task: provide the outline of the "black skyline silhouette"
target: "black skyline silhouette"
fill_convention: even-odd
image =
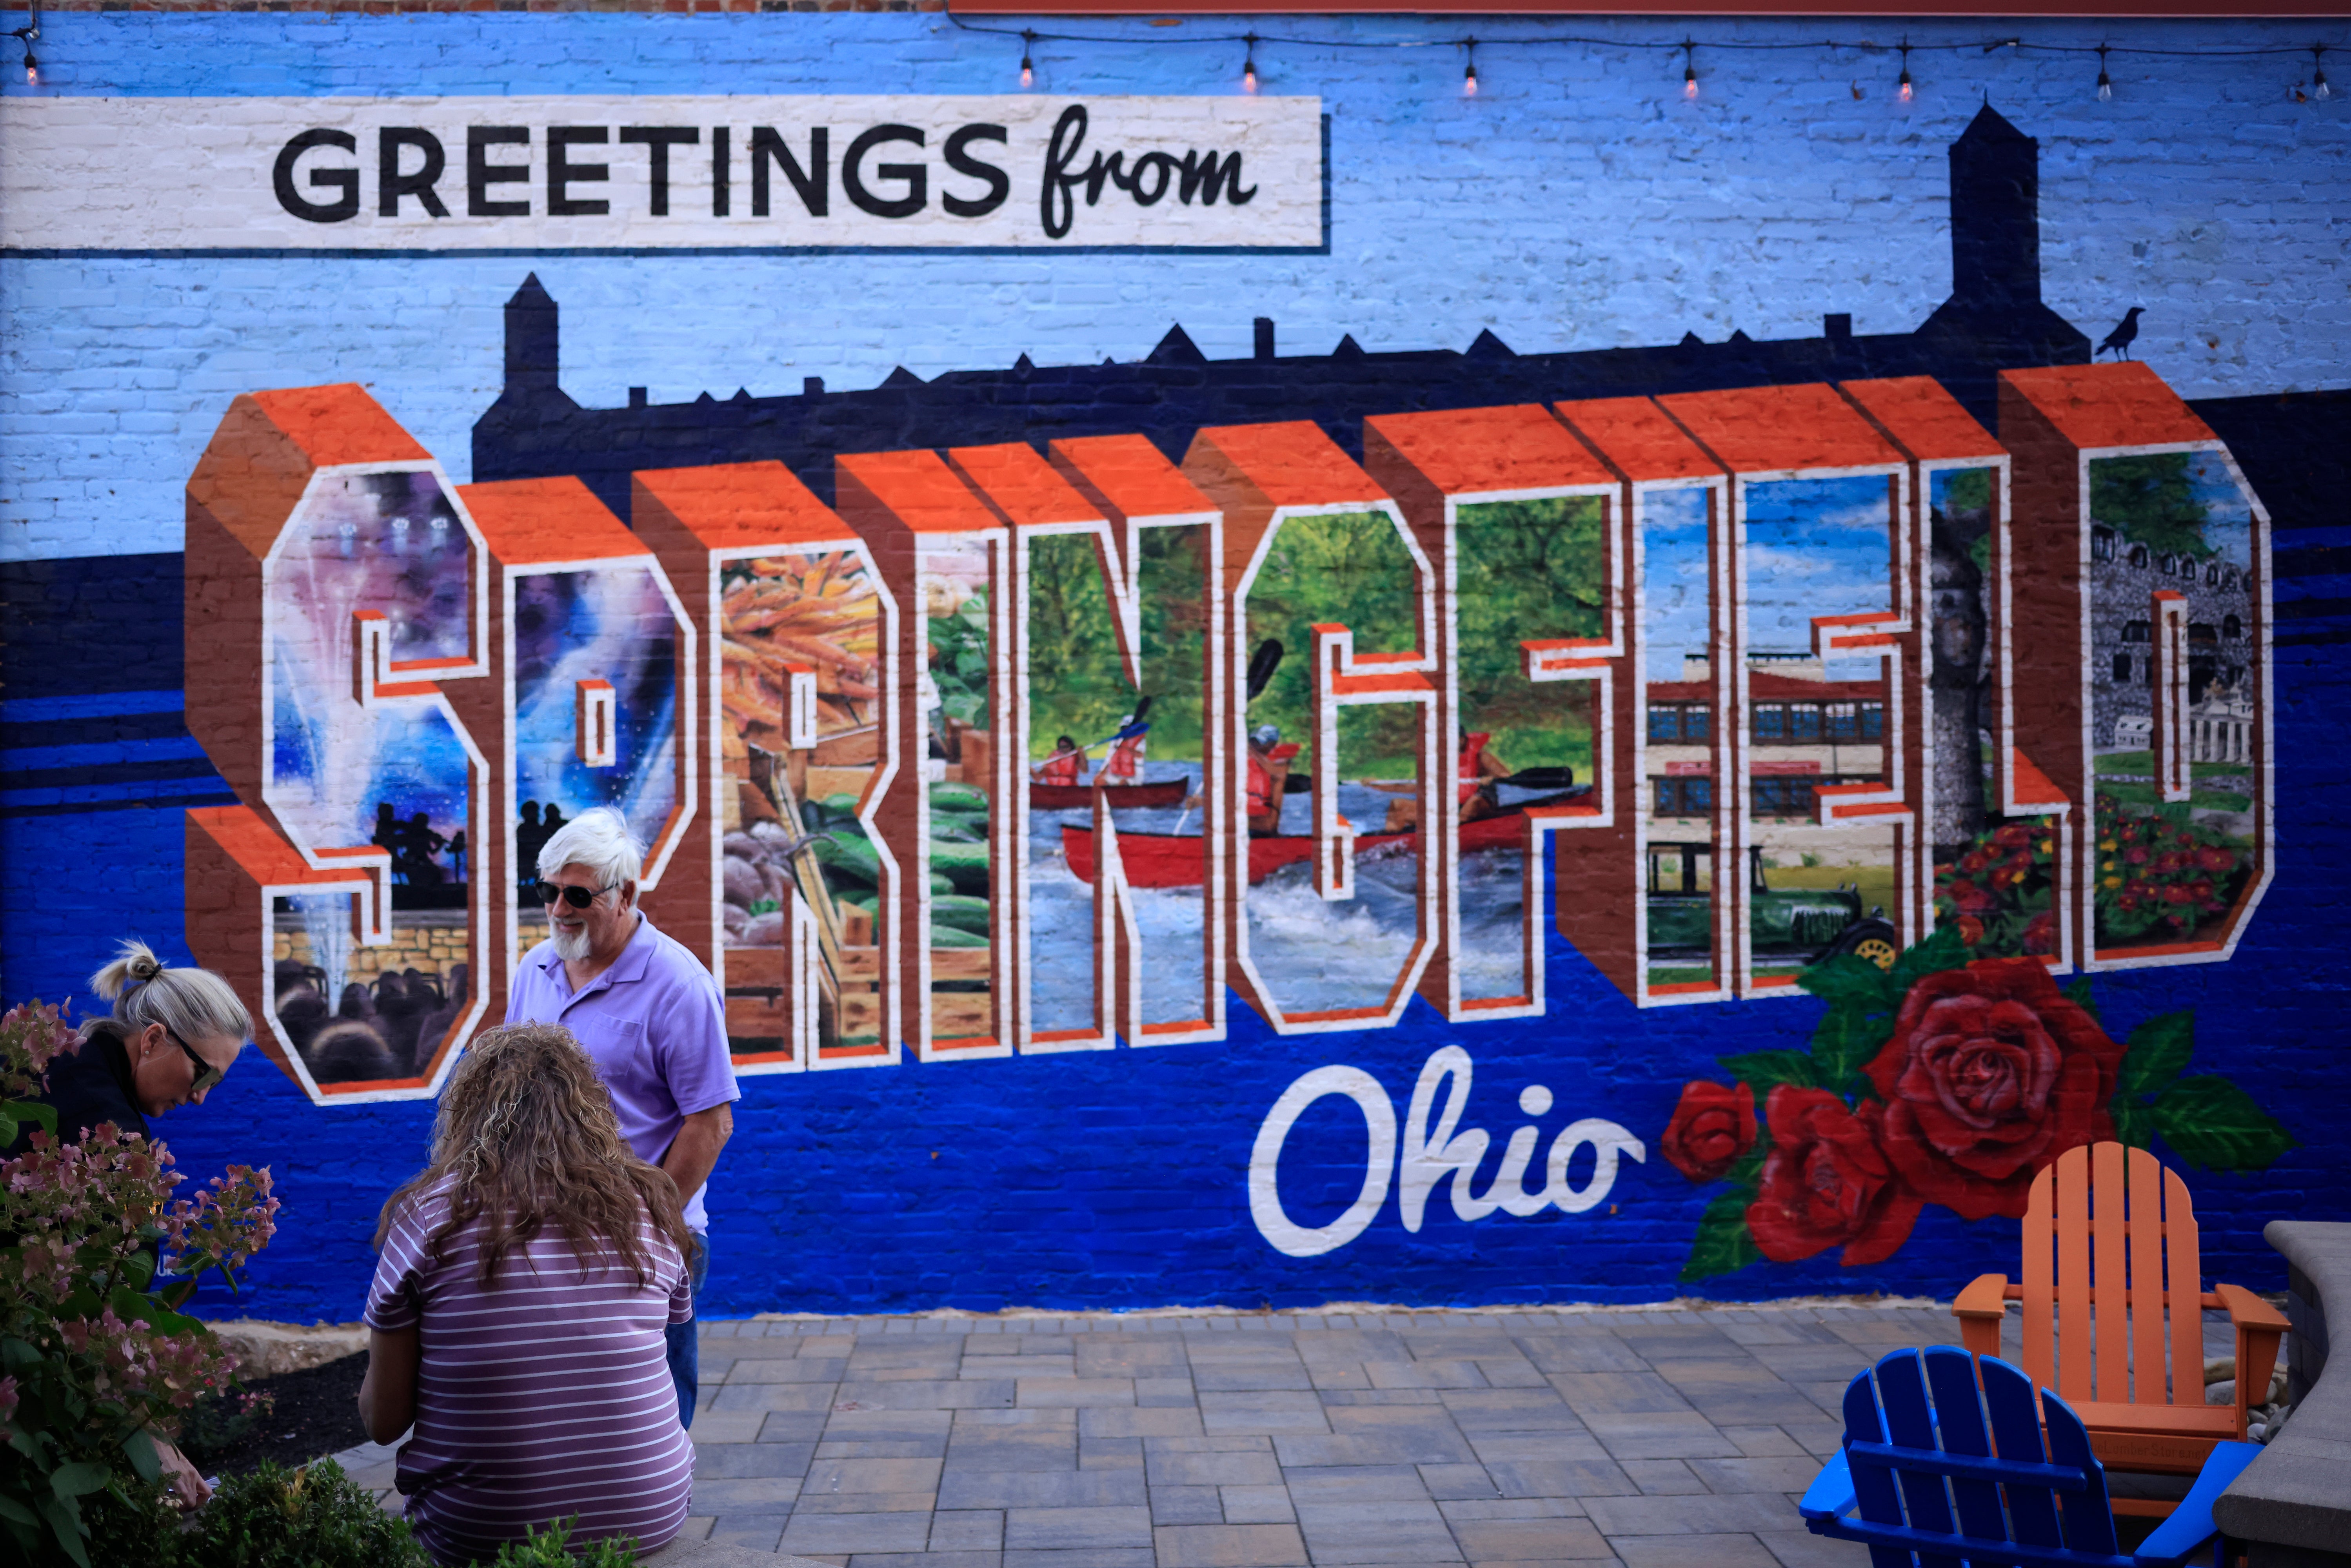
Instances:
[[[1510,403],[1921,374],[1936,377],[1989,428],[1994,424],[1997,373],[2003,369],[2089,361],[2092,340],[2041,300],[2036,144],[1987,104],[1949,149],[1952,294],[1912,333],[1854,335],[1849,314],[1826,314],[1821,337],[1757,341],[1740,330],[1718,344],[1687,334],[1677,345],[1520,355],[1486,330],[1466,349],[1367,352],[1348,334],[1328,355],[1279,356],[1272,319],[1256,319],[1254,351],[1248,359],[1208,360],[1178,323],[1143,361],[1040,368],[1024,354],[1008,369],[947,371],[928,382],[900,366],[872,390],[832,392],[810,377],[801,393],[651,404],[637,387],[625,408],[584,409],[559,387],[559,305],[531,274],[507,304],[505,389],[473,429],[474,476],[477,482],[575,474],[622,518],[629,515],[632,471],[777,458],[829,501],[838,454],[1141,432],[1178,462],[1200,426],[1311,418],[1357,457],[1365,415]]]

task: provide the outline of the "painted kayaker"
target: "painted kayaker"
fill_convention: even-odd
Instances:
[[[1102,766],[1102,783],[1117,786],[1139,784],[1149,727],[1148,723],[1138,723],[1134,715],[1129,714],[1122,718],[1113,748]]]
[[[1053,753],[1032,771],[1032,779],[1041,785],[1073,786],[1081,782],[1085,762],[1084,755],[1071,736],[1058,736]]]
[[[1281,743],[1279,727],[1265,724],[1249,733],[1247,782],[1247,815],[1249,831],[1254,836],[1279,835],[1289,765],[1301,747]]]
[[[1512,770],[1489,746],[1491,732],[1467,733],[1457,759],[1457,810],[1461,821],[1473,821],[1499,814],[1502,810],[1498,781],[1510,776]]]

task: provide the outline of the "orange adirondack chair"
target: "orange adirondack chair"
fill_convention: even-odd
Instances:
[[[2053,1387],[2081,1417],[2102,1463],[2127,1470],[2195,1475],[2216,1442],[2244,1438],[2252,1395],[2267,1389],[2285,1319],[2252,1292],[2229,1283],[2202,1291],[2198,1231],[2186,1185],[2146,1151],[2110,1142],[2069,1150],[2033,1179],[2024,1221],[2022,1283],[2001,1275],[1981,1275],[1960,1292],[1954,1306],[1968,1351],[1997,1357],[2007,1301],[2022,1303],[2022,1368],[2036,1386]],[[2204,1404],[2201,1311],[2226,1309],[2234,1327],[2238,1375],[2232,1408]],[[2161,1514],[2170,1504],[2117,1501],[2117,1511]]]

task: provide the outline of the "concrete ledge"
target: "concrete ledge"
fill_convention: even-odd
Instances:
[[[2351,1491],[2343,1479],[2351,1472],[2351,1357],[2327,1370],[2323,1368],[2296,1403],[2280,1432],[2214,1505],[2214,1521],[2226,1534],[2250,1543],[2254,1568],[2271,1564],[2314,1568],[2351,1568]],[[2351,1224],[2279,1220],[2266,1226],[2263,1236],[2291,1263],[2298,1289],[2306,1281],[2313,1298],[2294,1301],[2294,1354],[2304,1356],[2314,1338],[2323,1353],[2323,1332],[2307,1319],[2331,1306],[2337,1318],[2351,1322]]]
[[[362,1323],[300,1325],[256,1320],[225,1320],[208,1323],[224,1346],[238,1358],[237,1375],[248,1380],[271,1377],[325,1364],[367,1349],[369,1334]]]

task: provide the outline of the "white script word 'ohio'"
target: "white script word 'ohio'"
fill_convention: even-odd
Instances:
[[[1596,1118],[1579,1119],[1558,1133],[1550,1145],[1541,1190],[1529,1193],[1524,1183],[1541,1134],[1533,1125],[1518,1128],[1506,1144],[1499,1167],[1485,1192],[1472,1196],[1472,1179],[1491,1142],[1484,1130],[1457,1131],[1469,1090],[1473,1061],[1459,1046],[1434,1051],[1423,1067],[1407,1113],[1400,1156],[1395,1112],[1385,1091],[1370,1073],[1346,1065],[1311,1070],[1291,1083],[1268,1112],[1255,1140],[1248,1173],[1252,1219],[1271,1247],[1293,1257],[1312,1257],[1351,1243],[1371,1224],[1386,1199],[1393,1171],[1401,1219],[1407,1232],[1419,1230],[1428,1200],[1440,1182],[1452,1176],[1452,1211],[1464,1221],[1479,1221],[1496,1211],[1529,1218],[1552,1207],[1567,1214],[1586,1211],[1604,1200],[1616,1177],[1620,1155],[1639,1162],[1646,1159],[1644,1144],[1618,1124]],[[1282,1210],[1277,1186],[1279,1157],[1297,1119],[1316,1101],[1333,1093],[1353,1099],[1364,1115],[1370,1136],[1363,1185],[1353,1203],[1335,1219],[1321,1227],[1298,1226]],[[1569,1186],[1568,1168],[1578,1147],[1592,1145],[1596,1159],[1590,1181],[1580,1189]],[[1530,1085],[1519,1097],[1521,1113],[1539,1117],[1549,1111],[1553,1096],[1541,1085]],[[1432,1132],[1429,1120],[1441,1088],[1446,1099]]]

